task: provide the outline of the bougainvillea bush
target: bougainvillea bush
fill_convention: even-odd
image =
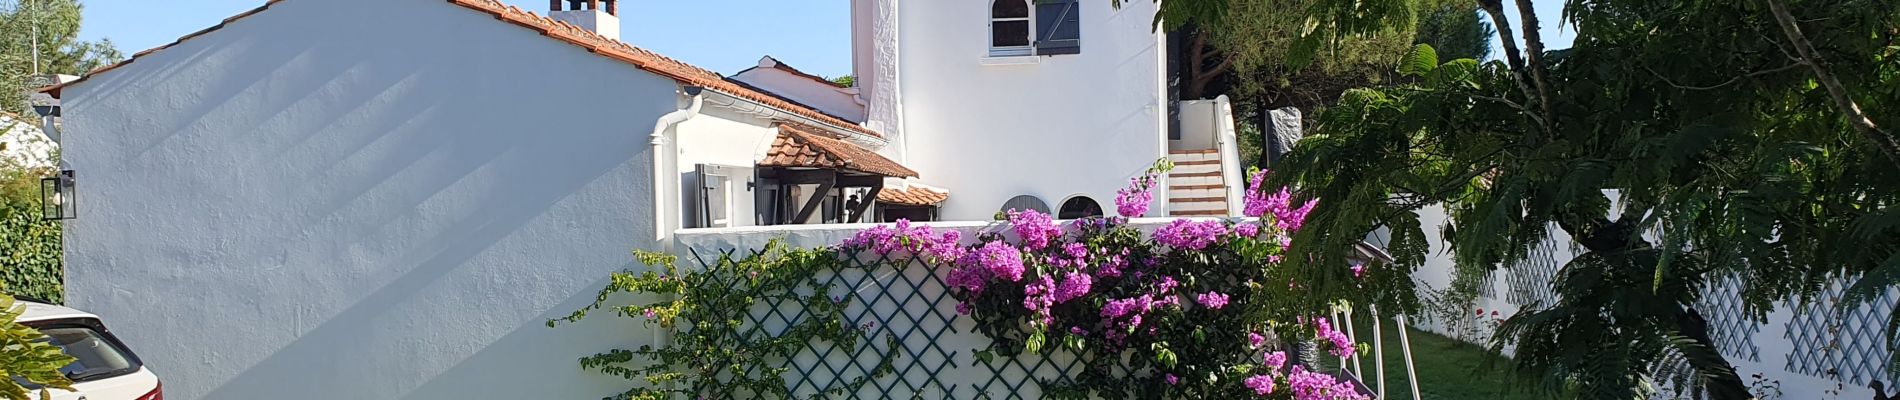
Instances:
[[[906,222],[864,230],[840,246],[843,251],[871,251],[883,257],[920,257],[948,263],[948,279],[960,313],[974,320],[995,345],[977,352],[977,359],[1067,352],[1084,361],[1085,368],[1070,381],[1044,384],[1054,398],[1194,398],[1361,399],[1350,384],[1311,370],[1311,365],[1289,365],[1287,350],[1299,341],[1316,341],[1320,350],[1344,358],[1359,348],[1326,318],[1328,310],[1298,309],[1300,302],[1282,301],[1308,295],[1295,275],[1275,268],[1285,256],[1309,256],[1288,250],[1289,234],[1299,229],[1317,200],[1296,203],[1286,189],[1272,194],[1258,188],[1262,173],[1256,173],[1245,207],[1250,220],[1175,220],[1148,233],[1129,225],[1127,219],[1145,214],[1155,173],[1150,171],[1117,196],[1119,217],[1081,219],[1063,225],[1036,211],[1007,211],[1005,224],[968,241],[955,231],[941,232]],[[1363,278],[1365,267],[1356,266],[1339,274]]]
[[[1316,400],[1365,399],[1350,385],[1300,362],[1299,349],[1314,348],[1328,356],[1347,357],[1361,349],[1327,317],[1348,299],[1314,291],[1314,277],[1362,283],[1365,292],[1390,273],[1357,265],[1337,271],[1289,271],[1278,266],[1289,257],[1322,257],[1288,248],[1290,234],[1300,229],[1317,200],[1297,201],[1287,189],[1271,193],[1259,187],[1263,173],[1255,173],[1244,207],[1250,219],[1178,219],[1144,232],[1128,221],[1146,214],[1155,184],[1169,166],[1159,163],[1118,195],[1118,216],[1061,222],[1037,211],[1007,211],[1002,222],[972,235],[906,222],[871,227],[830,248],[788,249],[776,244],[748,255],[725,254],[698,272],[673,268],[673,256],[639,252],[643,262],[660,270],[617,273],[592,306],[550,323],[574,322],[603,307],[622,317],[639,318],[670,332],[674,338],[669,346],[610,351],[582,359],[583,367],[647,383],[620,398],[791,397],[782,362],[806,346],[857,347],[872,335],[847,321],[840,306],[852,298],[830,298],[817,277],[848,265],[851,257],[869,256],[907,266],[913,258],[942,271],[958,314],[971,320],[993,343],[962,362],[991,362],[1000,357],[1075,357],[1083,366],[1058,382],[1042,382],[1045,397],[1128,399],[1177,398],[1250,398]],[[801,307],[805,316],[783,330],[767,330],[736,317],[761,304]],[[888,357],[872,370],[827,393],[853,393],[870,379],[892,373]],[[671,299],[645,304],[602,307],[615,293],[660,294]]]

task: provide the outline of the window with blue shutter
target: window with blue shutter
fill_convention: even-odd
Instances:
[[[1079,0],[1036,0],[1036,11],[1035,9],[1037,35],[1035,39],[1036,55],[1079,54],[1080,48]]]

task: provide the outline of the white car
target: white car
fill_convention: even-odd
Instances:
[[[47,335],[53,344],[63,349],[66,354],[75,358],[74,362],[60,370],[74,382],[75,391],[51,390],[54,400],[163,400],[161,383],[155,374],[143,366],[138,357],[106,328],[98,316],[71,308],[23,300],[17,303],[26,307],[18,322],[39,329]],[[38,385],[27,385],[28,389],[38,390]]]

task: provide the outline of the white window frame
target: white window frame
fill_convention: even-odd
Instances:
[[[988,35],[984,37],[989,50],[989,57],[1033,56],[1035,41],[1037,34],[1035,23],[1035,17],[1036,7],[1033,0],[992,0],[985,12],[988,22]],[[995,46],[995,40],[996,34],[994,25],[998,22],[1017,22],[1018,20],[1027,24],[1025,36],[1027,44],[1020,46]],[[1023,18],[996,18],[994,12],[995,4],[1000,1],[1018,1],[1024,3],[1027,11]]]

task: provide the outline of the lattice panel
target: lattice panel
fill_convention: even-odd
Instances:
[[[1533,304],[1550,305],[1556,303],[1556,295],[1551,285],[1563,260],[1557,260],[1559,242],[1547,239],[1537,246],[1532,248],[1526,259],[1510,267],[1507,281],[1509,288],[1506,300],[1512,304],[1522,307]]]
[[[1755,341],[1755,334],[1760,331],[1760,325],[1748,319],[1744,311],[1741,297],[1742,283],[1739,278],[1728,276],[1713,279],[1698,303],[1696,308],[1709,323],[1711,335],[1720,351],[1726,356],[1756,362],[1760,361],[1760,350]]]
[[[845,318],[863,332],[863,339],[849,347],[815,342],[780,366],[787,387],[799,398],[852,399],[963,399],[984,398],[1007,399],[1041,399],[1043,383],[1065,383],[1081,372],[1081,361],[1059,352],[1053,356],[1030,354],[1008,357],[999,356],[987,363],[975,360],[974,351],[988,348],[992,341],[974,328],[973,322],[955,312],[956,302],[944,280],[950,267],[930,265],[917,259],[896,263],[883,259],[855,260],[846,268],[818,277],[832,298],[845,302]],[[782,329],[810,315],[788,300],[782,304],[761,304],[750,311],[749,322],[763,329]],[[849,385],[859,377],[874,375],[886,361],[888,374],[853,388]]]
[[[1790,353],[1786,367],[1788,371],[1823,378],[1837,378],[1854,385],[1864,385],[1875,379],[1892,382],[1897,375],[1885,368],[1891,349],[1884,332],[1888,316],[1895,307],[1898,295],[1895,289],[1889,289],[1867,304],[1844,313],[1836,307],[1847,284],[1845,280],[1836,280],[1816,301],[1796,307],[1793,318],[1787,323],[1786,338],[1793,342],[1794,348]]]
[[[1497,299],[1497,278],[1498,273],[1495,270],[1490,273],[1487,273],[1484,278],[1479,284],[1478,293],[1482,298],[1489,299]]]

